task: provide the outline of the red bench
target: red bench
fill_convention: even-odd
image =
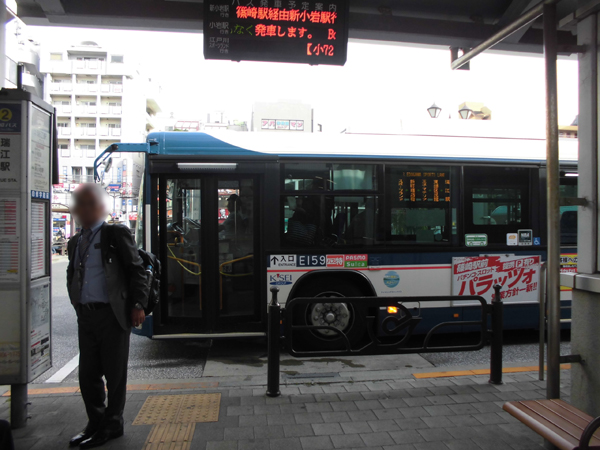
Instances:
[[[575,450],[600,449],[600,433],[596,433],[600,425],[600,417],[595,419],[562,400],[529,400],[527,401],[517,401],[504,403],[503,409],[536,432],[545,439],[562,450]]]

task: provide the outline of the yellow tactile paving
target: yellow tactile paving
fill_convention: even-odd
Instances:
[[[184,424],[160,424],[153,427],[144,445],[143,450],[186,450],[191,448],[191,443],[194,433],[195,427],[195,423],[186,423]]]
[[[174,395],[152,396],[148,397],[145,402],[132,425],[150,425],[174,423],[189,423],[214,422],[218,421],[221,393],[209,394]]]
[[[489,369],[473,369],[475,370],[455,371],[446,371],[423,373],[414,373],[413,376],[418,379],[436,378],[481,375],[491,374]],[[540,370],[538,366],[525,366],[527,367],[504,368],[502,372],[505,373],[511,373],[532,372]],[[571,364],[562,364],[561,369],[565,370],[571,368]]]

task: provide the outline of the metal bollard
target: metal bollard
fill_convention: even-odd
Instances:
[[[11,427],[14,429],[25,427],[28,417],[28,384],[13,384],[11,387]]]
[[[503,341],[503,304],[501,298],[501,285],[494,286],[495,294],[491,307],[492,313],[491,354],[490,371],[490,376],[489,383],[498,385],[503,384],[502,379],[502,363]]]
[[[277,300],[277,295],[280,289],[273,286],[270,290],[272,294],[271,302],[268,308],[268,362],[267,385],[266,395],[270,397],[277,397],[281,395],[279,387],[280,383],[280,327],[281,315],[280,306]]]

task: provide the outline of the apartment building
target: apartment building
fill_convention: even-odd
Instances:
[[[93,181],[93,167],[95,158],[111,144],[122,142],[144,142],[147,133],[154,128],[152,117],[159,112],[158,98],[160,91],[148,78],[143,76],[135,65],[127,62],[126,55],[109,51],[89,40],[70,47],[45,52],[40,70],[45,74],[45,99],[56,107],[58,135],[60,184],[55,186],[53,204],[67,204],[71,192],[81,183]],[[115,194],[113,217],[124,222],[133,222],[137,216],[135,208],[140,185],[134,186],[133,171],[123,171],[123,167],[134,167],[131,155],[115,153],[111,170],[104,175],[104,184],[120,184],[122,188]]]

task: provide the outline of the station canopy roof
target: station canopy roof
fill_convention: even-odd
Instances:
[[[471,48],[514,20],[526,10],[540,2],[539,0],[350,0],[350,38],[467,48]],[[203,2],[199,0],[40,0],[17,0],[19,17],[27,24],[38,25],[195,32],[202,32]],[[541,53],[543,40],[542,21],[538,20],[520,30],[495,47],[496,50],[531,52]],[[571,13],[579,6],[580,0],[563,0],[558,3],[558,20]],[[577,43],[572,29],[567,26],[559,30],[559,45],[571,46]],[[248,4],[244,0],[239,4]]]

